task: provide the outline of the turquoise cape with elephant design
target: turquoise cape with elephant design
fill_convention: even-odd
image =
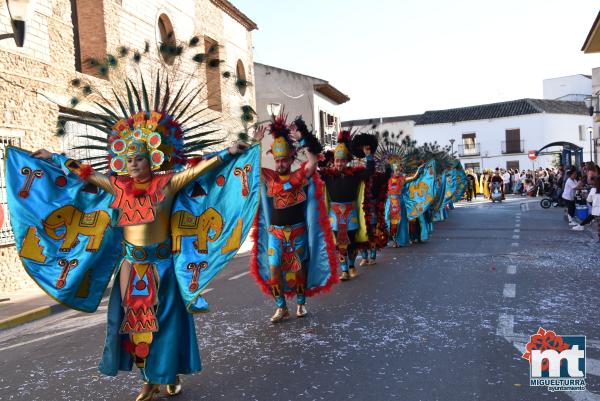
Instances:
[[[43,290],[58,301],[72,308],[87,312],[95,311],[122,256],[122,229],[116,225],[117,211],[110,208],[112,195],[79,179],[76,174],[65,174],[61,168],[52,162],[31,157],[28,151],[9,147],[6,156],[6,177],[9,212],[16,246],[26,271]],[[193,181],[178,194],[173,203],[171,225],[176,252],[172,255],[179,292],[189,312],[205,311],[208,306],[201,294],[211,280],[224,268],[240,247],[251,227],[258,207],[260,183],[260,148],[254,145],[245,153],[222,164]]]

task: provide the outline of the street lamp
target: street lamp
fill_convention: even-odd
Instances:
[[[600,114],[600,98],[597,92],[596,94],[585,98],[584,100],[590,116],[594,116],[595,115]],[[594,161],[593,156],[592,150],[594,146],[593,145],[593,128],[588,126],[588,132],[590,136],[590,161]],[[597,117],[594,117],[594,121],[597,121]]]
[[[451,144],[451,154],[455,153],[453,151],[453,147],[455,140],[456,139],[450,139],[449,141]]]
[[[594,161],[593,159],[592,146],[593,148],[592,141],[593,133],[593,129],[592,127],[588,127],[588,131],[590,140],[590,161]]]
[[[279,103],[270,103],[266,106],[269,116],[276,116],[280,114],[281,108],[281,104]]]
[[[30,20],[32,11],[35,7],[35,0],[6,0],[6,2],[11,22],[13,33],[11,34],[0,34],[0,40],[9,38],[13,38],[17,47],[23,47],[25,38],[26,26],[26,22]]]

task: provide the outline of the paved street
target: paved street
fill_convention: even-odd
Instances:
[[[309,317],[272,326],[267,320],[274,310],[273,302],[262,294],[246,272],[248,257],[237,258],[231,268],[213,282],[207,296],[212,312],[195,317],[204,368],[203,373],[184,378],[184,391],[176,400],[459,400],[600,400],[600,361],[600,334],[598,330],[600,272],[596,260],[599,246],[591,232],[574,233],[569,230],[559,209],[541,210],[536,202],[520,198],[499,204],[458,205],[447,222],[437,223],[433,237],[428,243],[395,250],[385,249],[376,266],[361,268],[358,279],[335,286],[331,293],[308,300]],[[0,333],[0,400],[133,400],[141,382],[136,372],[108,379],[96,371],[104,340],[106,303],[93,316],[70,311]],[[543,387],[529,387],[529,365],[521,356],[525,342],[541,326],[565,335],[587,335],[587,393],[548,393]]]

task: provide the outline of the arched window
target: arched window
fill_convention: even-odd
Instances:
[[[246,92],[246,89],[248,85],[248,82],[246,76],[245,68],[243,63],[242,60],[238,60],[236,66],[236,85],[241,95],[244,96]]]
[[[158,31],[160,39],[159,48],[161,55],[163,59],[168,65],[172,65],[174,61],[176,50],[176,39],[174,30],[171,22],[169,18],[166,14],[161,14],[158,19]]]

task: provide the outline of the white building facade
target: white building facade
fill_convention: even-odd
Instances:
[[[575,75],[546,79],[543,82],[543,98],[550,100],[583,101],[592,94],[592,76],[590,75],[577,74]]]
[[[267,109],[267,105],[277,105],[282,107],[289,120],[301,115],[310,129],[314,130],[315,135],[319,138],[322,144],[331,146],[336,143],[336,135],[341,127],[339,109],[340,105],[350,100],[349,97],[331,85],[328,81],[276,67],[254,62],[254,68],[256,99],[256,110],[260,122],[271,119]]]
[[[533,150],[537,151],[552,143],[559,142],[567,142],[582,148],[584,161],[591,160],[588,127],[592,126],[592,121],[583,102],[576,102],[534,99],[522,99],[513,101],[455,109],[425,112],[416,122],[414,138],[420,143],[437,141],[441,145],[453,144],[453,148],[465,168],[472,168],[476,171],[499,168],[524,169],[543,167],[551,167],[558,160],[556,156],[562,149],[559,145],[543,150],[534,162],[528,158],[528,152]]]
[[[380,132],[387,131],[394,133],[401,133],[403,137],[408,136],[413,137],[415,124],[416,121],[420,115],[408,115],[406,116],[384,117],[370,119],[350,120],[342,122],[342,129],[361,132],[368,132],[374,129]]]
[[[593,114],[594,122],[592,133],[590,140],[592,141],[594,148],[595,160],[598,165],[598,152],[600,152],[600,101],[599,97],[600,93],[600,67],[592,68],[592,92],[589,100],[591,103],[591,107],[590,114]],[[600,13],[599,11],[581,49],[586,54],[600,53]]]

